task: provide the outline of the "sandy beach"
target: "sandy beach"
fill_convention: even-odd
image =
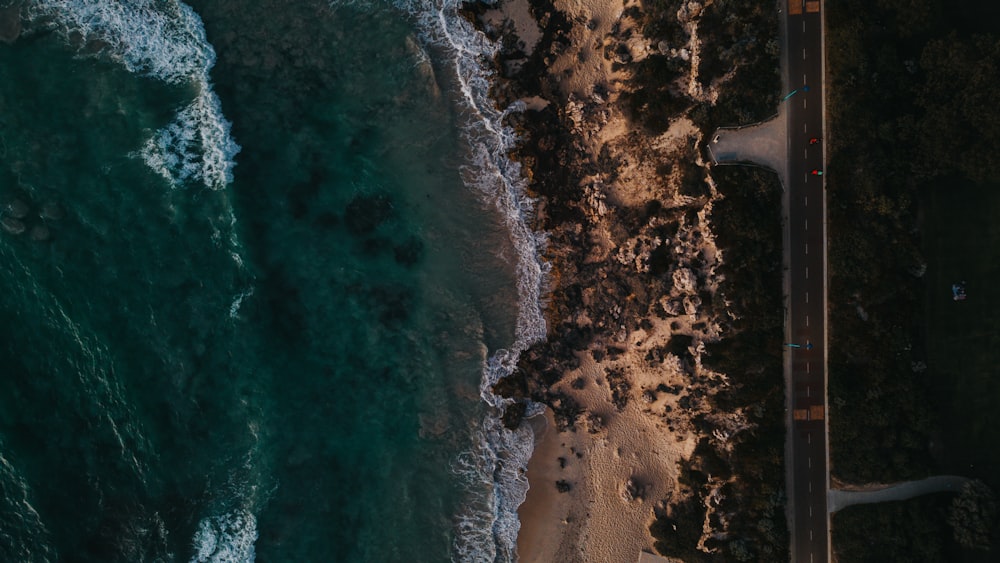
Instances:
[[[691,454],[695,442],[689,433],[669,429],[665,418],[659,415],[669,403],[676,403],[676,397],[668,394],[651,403],[632,401],[620,413],[615,407],[600,364],[590,361],[573,372],[574,381],[583,381],[583,387],[574,393],[587,413],[586,425],[575,432],[557,432],[550,412],[546,415],[529,469],[528,478],[532,486],[528,498],[519,511],[523,528],[518,540],[519,557],[525,562],[582,561],[633,561],[641,550],[652,551],[652,537],[647,533],[655,511],[667,508],[663,501],[675,495],[678,459]]]
[[[701,442],[723,450],[729,437],[749,427],[742,412],[721,412],[710,407],[712,394],[729,386],[728,378],[702,365],[706,344],[719,341],[730,314],[720,290],[722,257],[711,228],[712,207],[720,196],[699,150],[703,133],[683,111],[651,131],[636,124],[624,106],[634,65],[652,54],[680,61],[689,68],[671,86],[693,103],[714,104],[720,86],[732,73],[707,81],[699,78],[699,15],[712,1],[681,3],[675,15],[684,40],[676,44],[654,43],[642,36],[643,6],[632,0],[560,0],[531,8],[525,0],[510,0],[478,15],[483,28],[514,47],[498,61],[506,75],[516,76],[520,68],[543,64],[544,78],[536,89],[500,88],[501,99],[519,95],[528,110],[519,118],[532,146],[521,157],[532,173],[538,194],[538,229],[550,235],[546,259],[553,267],[548,342],[522,358],[520,372],[506,392],[548,404],[547,415],[530,420],[538,441],[527,472],[531,490],[520,509],[519,559],[527,563],[632,562],[643,552],[656,553],[650,527],[657,518],[671,518],[678,503],[703,504],[704,522],[690,521],[700,551],[712,553],[705,541],[724,535],[726,516],[714,517],[709,501],[727,481],[713,476],[698,494],[681,481],[680,472]]]

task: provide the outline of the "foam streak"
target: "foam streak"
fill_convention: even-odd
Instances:
[[[469,485],[465,510],[458,518],[452,558],[460,562],[508,562],[516,560],[516,540],[520,525],[516,510],[527,494],[526,467],[534,446],[532,432],[525,425],[514,432],[504,427],[499,416],[510,401],[493,393],[493,384],[514,371],[520,353],[545,336],[546,326],[540,302],[548,266],[539,258],[545,237],[529,229],[528,220],[534,206],[526,194],[526,183],[519,164],[507,156],[517,140],[513,130],[503,124],[508,112],[523,111],[523,105],[516,104],[504,110],[497,109],[489,96],[492,74],[489,66],[499,48],[460,17],[456,0],[410,0],[401,6],[417,19],[425,44],[443,52],[458,82],[463,133],[469,148],[468,162],[463,171],[464,182],[478,191],[486,202],[497,209],[505,223],[517,254],[516,270],[519,296],[516,339],[508,349],[497,350],[486,362],[480,384],[480,396],[487,406],[487,413],[476,431],[476,444],[456,461],[454,469]],[[535,413],[541,405],[532,405]]]
[[[49,26],[71,44],[94,51],[117,61],[130,71],[159,79],[172,84],[193,84],[198,92],[192,103],[180,111],[172,123],[155,134],[138,153],[150,167],[162,175],[176,187],[198,182],[211,189],[220,189],[231,182],[235,156],[241,149],[230,136],[230,124],[223,116],[218,98],[212,90],[209,72],[216,60],[214,50],[207,39],[201,18],[187,5],[179,1],[132,0],[125,2],[94,0],[30,0],[25,7],[25,14],[31,24]]]

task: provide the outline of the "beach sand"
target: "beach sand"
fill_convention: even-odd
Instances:
[[[543,419],[532,419],[538,439],[528,470],[530,490],[519,511],[522,526],[518,541],[519,558],[525,563],[634,561],[641,550],[653,551],[653,539],[648,530],[656,511],[667,510],[668,502],[678,494],[677,482],[678,462],[691,454],[696,444],[696,435],[675,393],[654,391],[657,385],[680,386],[686,377],[679,369],[644,370],[635,364],[646,348],[638,345],[632,353],[626,353],[613,362],[598,363],[587,357],[557,385],[559,391],[575,399],[587,415],[574,431],[557,432],[550,410]],[[620,411],[615,403],[607,372],[610,367],[629,373],[628,384],[646,391],[641,398],[630,400]],[[569,491],[559,492],[556,483],[567,483]]]
[[[635,562],[642,550],[655,553],[650,528],[657,514],[671,514],[671,505],[688,492],[678,482],[679,464],[690,456],[701,437],[693,422],[697,416],[710,416],[705,398],[727,378],[701,366],[702,344],[720,339],[718,309],[702,308],[702,296],[716,294],[721,257],[708,222],[716,192],[709,176],[702,196],[684,195],[682,166],[662,166],[682,162],[703,165],[697,149],[702,135],[688,118],[679,116],[656,135],[638,129],[625,115],[617,102],[628,81],[626,61],[635,63],[661,47],[647,44],[638,29],[639,3],[629,0],[556,0],[553,5],[572,23],[567,44],[553,50],[546,61],[550,87],[544,100],[532,95],[529,109],[555,104],[572,137],[580,168],[593,168],[579,183],[579,199],[572,203],[586,213],[585,238],[589,247],[582,265],[565,263],[573,252],[561,247],[556,234],[547,256],[556,271],[554,292],[565,279],[593,264],[610,264],[606,274],[633,278],[649,272],[652,251],[666,244],[672,261],[661,294],[643,296],[658,313],[620,321],[621,327],[609,332],[604,324],[593,342],[546,392],[574,403],[581,409],[571,429],[559,432],[551,411],[530,421],[536,431],[536,447],[528,469],[529,492],[520,509],[519,560],[526,563]],[[534,46],[549,16],[541,10],[525,11],[522,0],[511,0],[485,15],[496,29],[505,18],[509,29],[529,34],[523,44]],[[624,236],[619,211],[640,208],[652,200],[677,211],[677,231],[668,241],[659,238],[657,218]],[[602,300],[599,286],[583,290],[581,309],[574,312],[573,323],[586,328]],[[697,40],[678,46],[688,58]],[[710,97],[716,94],[698,84],[696,95]],[[689,90],[686,76],[677,87]],[[677,16],[683,22],[688,13],[683,10]]]

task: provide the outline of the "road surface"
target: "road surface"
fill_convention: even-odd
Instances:
[[[790,347],[792,398],[790,494],[792,521],[792,561],[796,563],[827,563],[830,555],[827,497],[829,483],[826,408],[826,248],[825,195],[823,177],[812,173],[825,169],[823,143],[810,144],[810,139],[823,137],[823,45],[820,1],[786,0],[786,48],[784,52],[788,86],[797,92],[787,98],[788,138],[787,182],[788,198],[788,311],[786,333],[796,347]]]

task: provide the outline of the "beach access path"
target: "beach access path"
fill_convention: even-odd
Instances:
[[[969,480],[967,477],[943,475],[929,477],[921,480],[909,481],[892,484],[879,484],[856,488],[844,489],[830,489],[829,494],[828,510],[832,513],[845,507],[853,505],[905,500],[926,494],[941,492],[949,492],[958,493]]]
[[[716,130],[708,144],[709,153],[714,165],[738,164],[762,166],[777,173],[781,179],[782,185],[787,185],[787,112],[783,104],[776,115],[762,122],[738,127],[723,127]]]

